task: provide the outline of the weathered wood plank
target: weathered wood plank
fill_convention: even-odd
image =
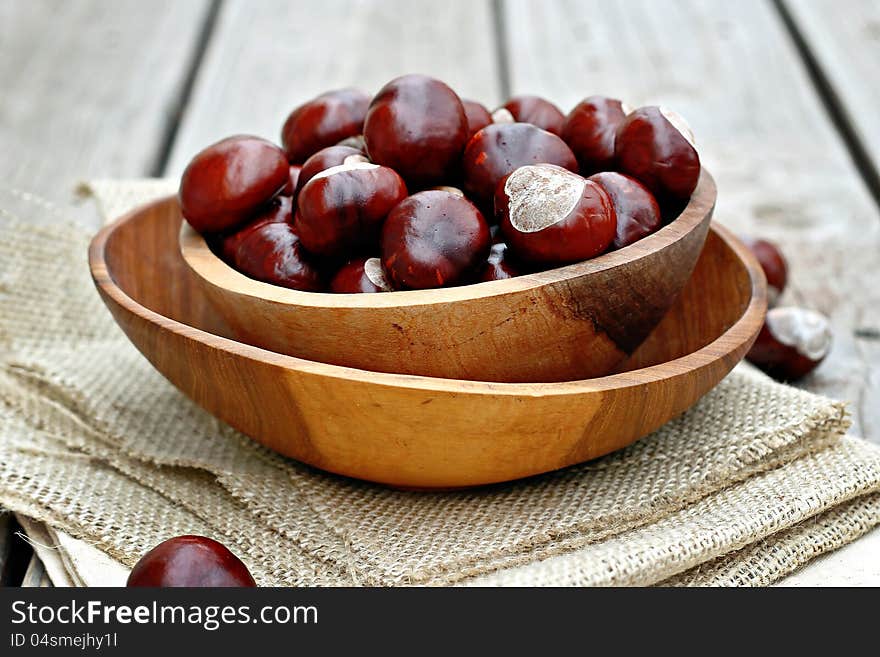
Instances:
[[[880,80],[877,73],[880,62],[880,4],[875,0],[851,0],[842,8],[841,3],[830,0],[783,0],[783,4],[825,77],[842,117],[864,149],[872,170],[868,174],[875,177],[880,169],[880,122],[877,118],[877,109],[880,105]],[[880,181],[875,180],[874,185],[880,185]]]
[[[404,0],[358,2],[351,0],[329,0],[309,5],[307,12],[300,4],[282,0],[253,3],[242,0],[228,0],[223,7],[183,120],[166,174],[178,176],[194,153],[214,141],[234,133],[254,133],[277,141],[283,121],[294,106],[323,91],[344,86],[357,86],[373,92],[388,80],[403,73],[418,72],[437,76],[453,86],[460,94],[494,104],[501,97],[490,1],[454,0],[441,3],[415,3]]]
[[[79,0],[70,3],[59,0],[0,0],[0,90],[0,183],[20,188],[66,205],[73,197],[73,189],[78,180],[101,176],[144,176],[151,172],[162,149],[166,131],[174,120],[179,96],[184,85],[209,4],[207,0],[142,2],[138,0]],[[90,204],[79,213],[95,216]]]
[[[832,317],[836,342],[828,361],[803,383],[807,388],[851,401],[856,432],[880,442],[880,344],[874,331],[880,327],[880,258],[880,216],[827,117],[777,14],[769,3],[630,0],[625,3],[514,0],[505,5],[512,89],[515,93],[530,92],[547,95],[567,110],[583,96],[597,92],[620,97],[635,105],[661,102],[682,112],[692,123],[705,164],[716,177],[720,193],[716,218],[739,232],[764,236],[782,243],[791,265],[791,288],[783,302],[812,306]]]

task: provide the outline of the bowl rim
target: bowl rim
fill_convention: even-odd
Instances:
[[[453,287],[422,290],[408,290],[371,294],[312,292],[296,290],[253,279],[231,267],[212,251],[203,237],[182,220],[178,245],[184,262],[196,275],[208,284],[232,294],[278,304],[306,307],[347,309],[378,308],[395,308],[426,305],[435,305],[474,300],[534,290],[601,271],[622,267],[654,252],[662,250],[696,230],[715,206],[717,190],[713,176],[703,167],[697,186],[688,203],[678,217],[654,233],[625,247],[582,262],[512,278]]]
[[[741,316],[725,331],[704,347],[675,359],[640,369],[583,380],[541,383],[505,383],[442,378],[371,371],[307,360],[274,352],[210,333],[167,317],[144,306],[128,295],[113,279],[106,260],[106,250],[109,239],[115,230],[147,211],[171,203],[175,197],[168,196],[135,208],[101,229],[90,242],[88,255],[90,271],[97,289],[122,309],[144,321],[189,340],[194,340],[229,354],[257,361],[267,365],[311,375],[339,379],[371,385],[447,393],[489,396],[526,396],[533,397],[573,395],[640,386],[662,380],[684,376],[741,349],[743,355],[762,327],[767,304],[766,280],[762,269],[747,247],[727,229],[713,222],[711,227],[745,266],[751,285],[751,297]]]

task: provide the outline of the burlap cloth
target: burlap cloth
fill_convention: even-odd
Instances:
[[[265,450],[196,407],[153,370],[118,329],[93,288],[85,260],[91,229],[45,217],[58,212],[19,192],[5,190],[0,198],[0,504],[84,541],[129,567],[147,550],[166,537],[187,533],[211,535],[234,549],[262,585],[353,585],[454,584],[529,585],[768,584],[821,554],[855,539],[880,522],[880,450],[844,433],[848,425],[845,405],[776,383],[742,365],[688,413],[629,448],[596,461],[524,481],[452,493],[407,493],[324,474]],[[174,188],[167,181],[105,182],[90,185],[105,218]]]

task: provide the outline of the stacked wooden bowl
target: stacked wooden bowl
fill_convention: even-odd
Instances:
[[[710,174],[704,172],[690,203],[676,220],[635,244],[579,264],[511,279],[447,289],[362,295],[333,295],[289,290],[250,280],[219,261],[196,233],[183,228],[177,199],[168,197],[122,217],[95,236],[89,254],[92,275],[101,296],[128,337],[165,377],[209,412],[276,451],[333,473],[409,488],[450,488],[499,482],[549,471],[607,454],[645,436],[692,406],[742,359],[762,326],[766,303],[765,277],[750,252],[724,228],[710,224],[716,193]]]

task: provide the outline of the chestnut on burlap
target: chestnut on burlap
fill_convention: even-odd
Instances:
[[[843,404],[775,383],[748,367],[739,367],[688,413],[631,447],[598,460],[528,480],[452,493],[407,493],[325,474],[269,452],[199,409],[156,373],[115,325],[91,284],[85,259],[90,229],[57,220],[44,221],[49,210],[35,199],[12,189],[0,191],[0,504],[82,539],[129,567],[153,545],[175,534],[196,533],[216,537],[243,558],[261,585],[635,585],[768,584],[815,557],[855,539],[880,522],[880,450],[859,439],[843,436],[849,424]],[[89,186],[106,218],[112,216],[175,188],[170,181],[102,182]]]

